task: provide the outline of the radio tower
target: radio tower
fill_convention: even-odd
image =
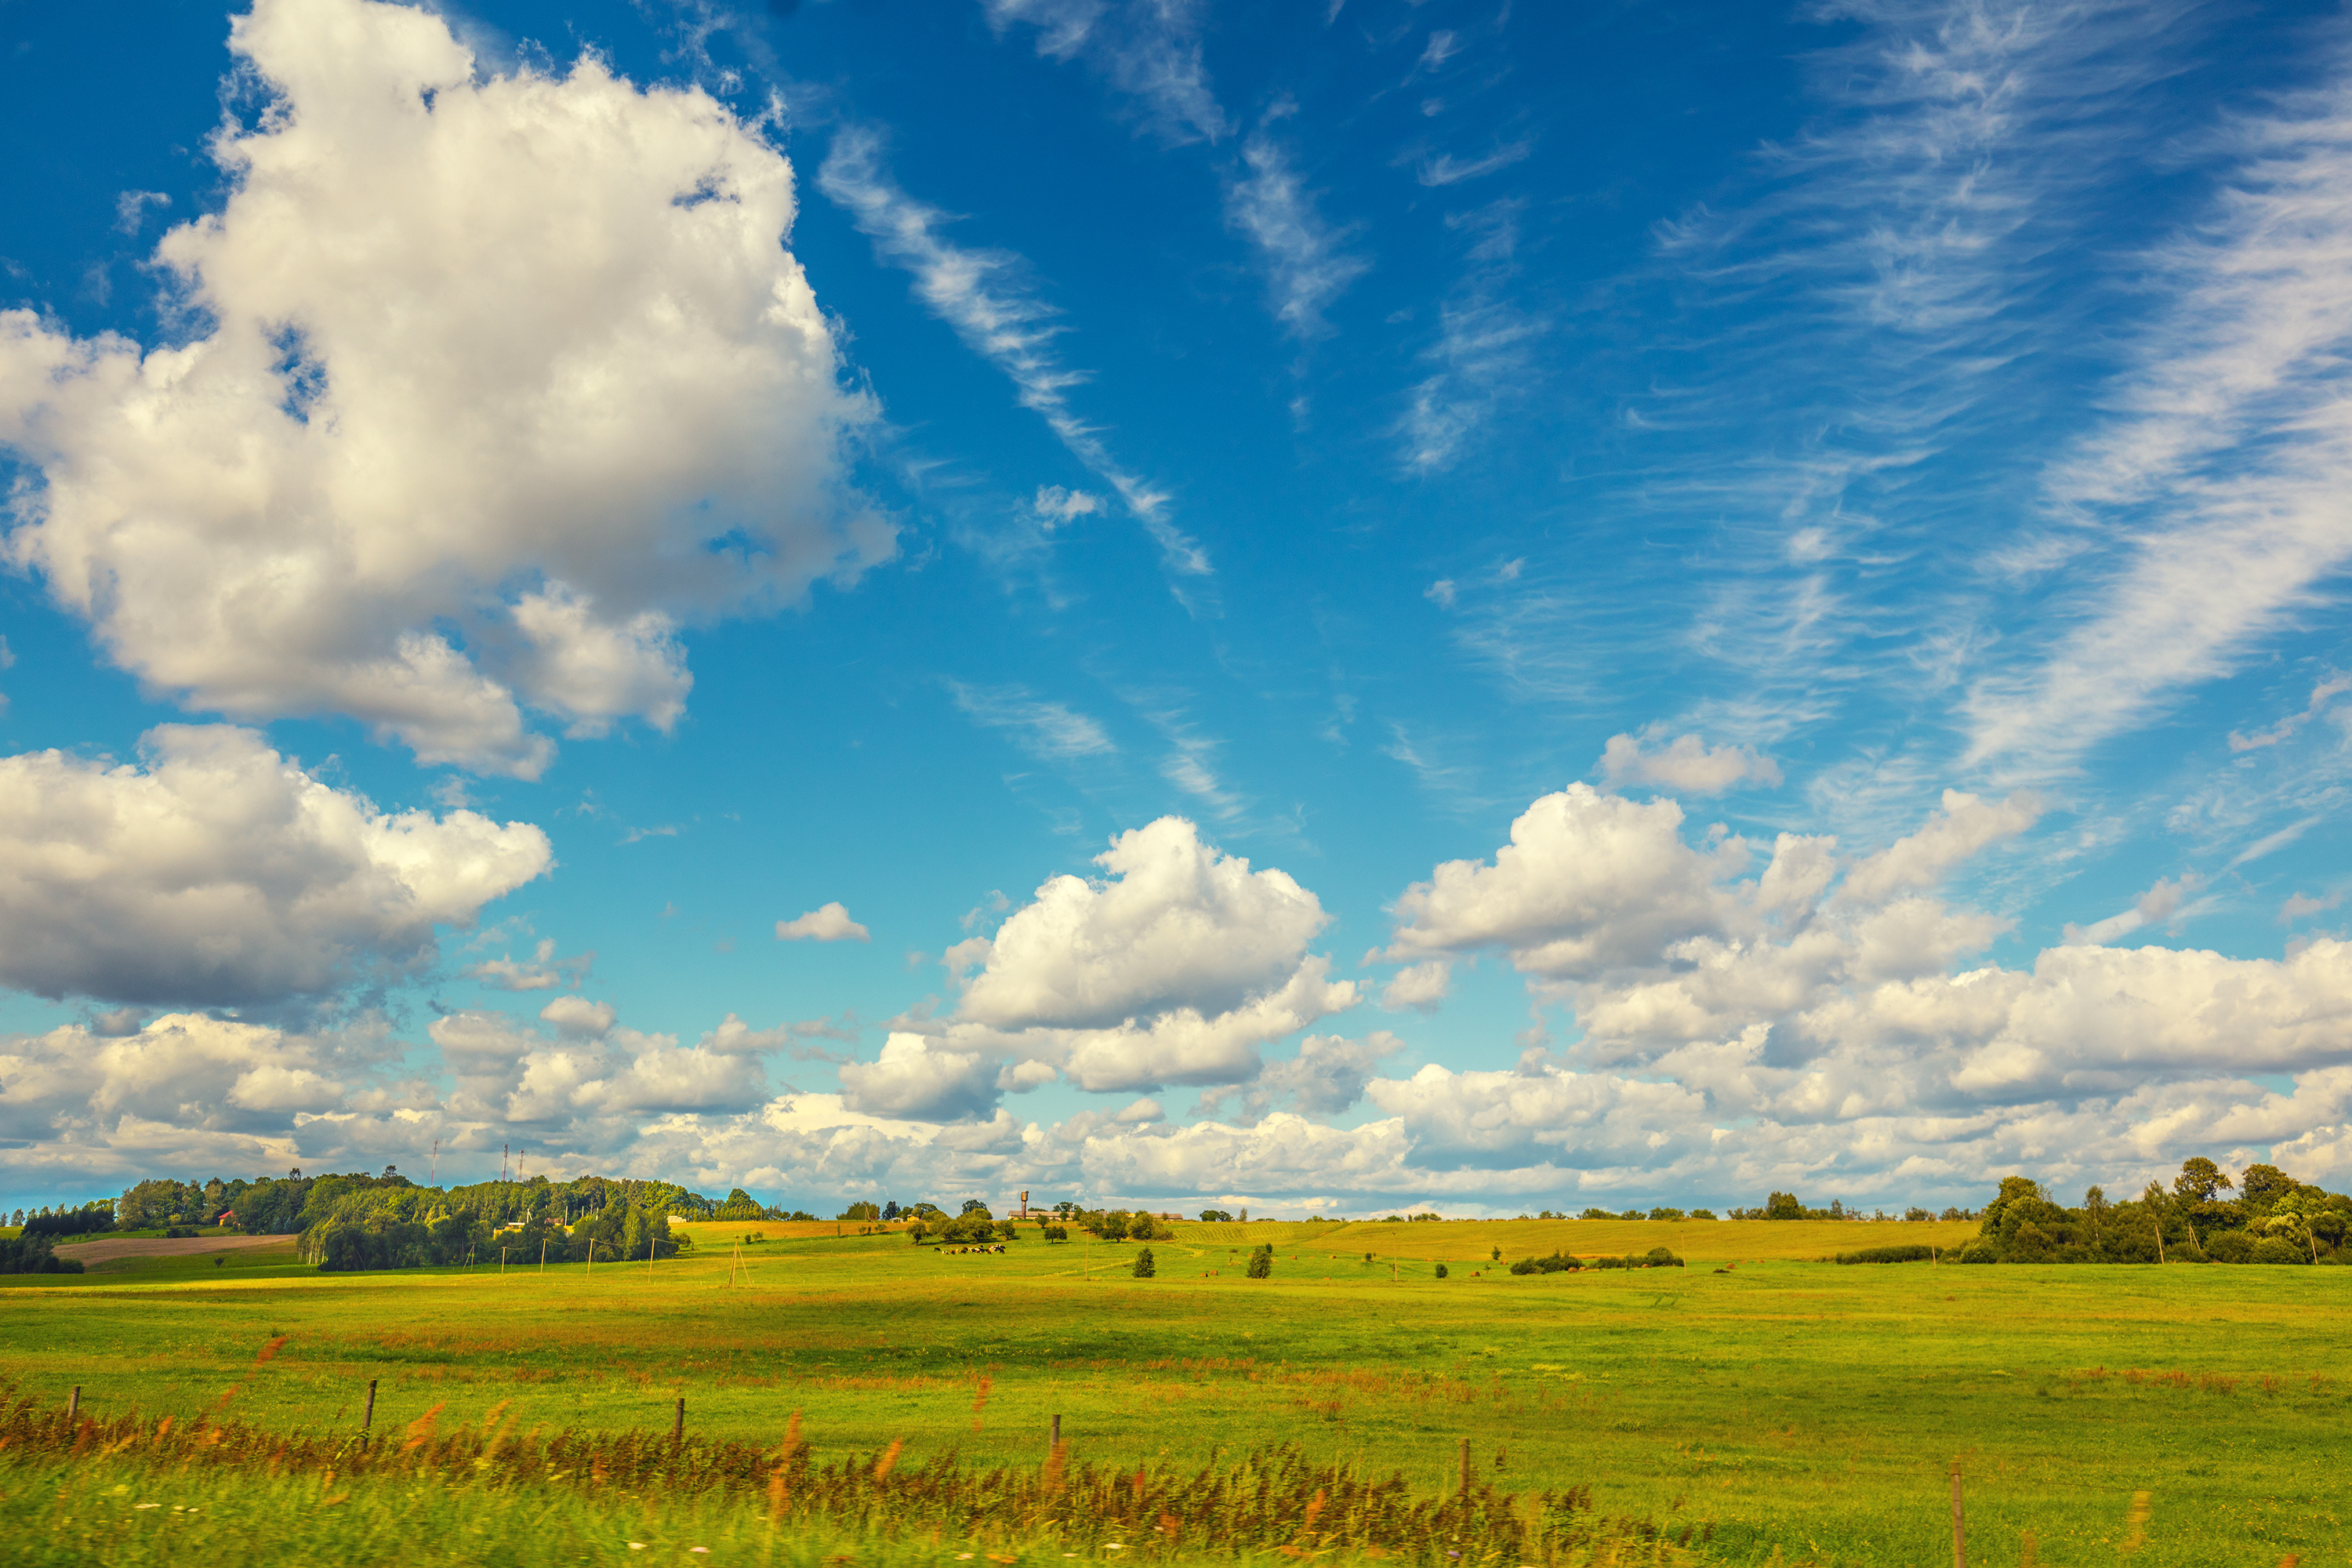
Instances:
[[[500,1181],[504,1182],[507,1178],[508,1165],[508,1157],[510,1151],[510,1145],[502,1145],[502,1158]]]

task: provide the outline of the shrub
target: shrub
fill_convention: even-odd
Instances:
[[[1964,1264],[1994,1264],[2001,1261],[2000,1253],[1997,1246],[1988,1240],[1979,1239],[1971,1242],[1959,1253],[1958,1261]]]
[[[1836,1255],[1835,1261],[1840,1265],[1895,1263],[1910,1261],[1933,1260],[1937,1249],[1923,1244],[1870,1247]]]
[[[1041,1234],[1044,1239],[1050,1241],[1066,1241],[1068,1235],[1066,1226],[1060,1225],[1045,1225],[1041,1227]]]
[[[1132,1266],[1132,1275],[1139,1279],[1150,1279],[1155,1277],[1156,1266],[1154,1255],[1150,1247],[1145,1247],[1137,1254]]]
[[[2207,1256],[2214,1261],[2230,1264],[2242,1264],[2253,1261],[2256,1249],[2255,1240],[2242,1231],[2218,1230],[2207,1236],[2205,1246]]]
[[[1250,1279],[1258,1279],[1270,1278],[1273,1257],[1273,1247],[1268,1244],[1260,1246],[1250,1254],[1245,1265],[1245,1276]]]
[[[2045,1262],[2051,1259],[2053,1245],[2049,1235],[2030,1219],[2019,1224],[2011,1240],[2006,1261],[2016,1263]]]
[[[1448,1278],[1449,1274],[1447,1266],[1442,1262],[1435,1266],[1434,1272],[1434,1278],[1442,1279]]]
[[[2258,1264],[2272,1265],[2310,1264],[2311,1254],[2300,1242],[2283,1236],[2267,1236],[2255,1242],[2252,1249],[2252,1261]]]
[[[1527,1258],[1512,1265],[1510,1271],[1516,1275],[1526,1275],[1576,1270],[1585,1266],[1576,1258],[1556,1251],[1551,1256]]]
[[[1668,1247],[1662,1246],[1651,1248],[1643,1260],[1646,1267],[1680,1267],[1683,1261]]]

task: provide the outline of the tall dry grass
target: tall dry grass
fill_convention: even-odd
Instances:
[[[1188,1471],[1159,1465],[1116,1468],[1072,1460],[1066,1444],[1035,1468],[963,1468],[952,1454],[902,1467],[900,1444],[825,1466],[815,1462],[796,1415],[775,1447],[641,1434],[517,1428],[499,1406],[476,1424],[441,1427],[442,1406],[364,1445],[356,1436],[284,1434],[224,1417],[226,1398],[213,1415],[187,1420],[128,1414],[102,1420],[21,1399],[0,1408],[0,1465],[137,1466],[189,1479],[201,1492],[242,1475],[280,1479],[317,1475],[321,1490],[393,1480],[471,1491],[558,1491],[593,1499],[661,1499],[665,1505],[729,1503],[776,1528],[816,1528],[896,1539],[923,1533],[1008,1542],[1050,1539],[1066,1547],[1168,1556],[1276,1552],[1292,1557],[1339,1552],[1441,1568],[1484,1563],[1555,1565],[1624,1558],[1681,1562],[1706,1538],[1690,1526],[1671,1541],[1647,1521],[1598,1516],[1588,1487],[1518,1495],[1477,1483],[1442,1495],[1416,1494],[1401,1477],[1373,1478],[1345,1464],[1315,1464],[1288,1444],[1254,1451],[1235,1463]]]

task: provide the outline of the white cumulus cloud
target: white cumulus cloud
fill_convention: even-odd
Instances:
[[[840,447],[871,411],[841,387],[832,333],[783,237],[794,216],[792,169],[761,137],[698,89],[637,89],[589,55],[565,75],[477,76],[477,61],[430,10],[369,0],[259,0],[233,24],[231,47],[275,100],[255,127],[223,131],[211,148],[231,187],[220,213],[171,229],[155,253],[173,309],[207,325],[183,346],[147,348],[113,335],[75,340],[28,311],[0,312],[0,441],[41,478],[14,497],[5,556],[92,626],[108,657],[154,686],[233,717],[347,713],[429,761],[536,777],[553,747],[526,726],[527,705],[588,736],[630,715],[667,729],[691,686],[677,632],[682,618],[770,606],[889,556],[894,531],[842,488]]]
[[[1781,781],[1780,770],[1773,761],[1746,747],[1724,746],[1709,749],[1699,736],[1685,734],[1654,751],[1646,748],[1664,737],[1659,726],[1652,726],[1637,735],[1623,732],[1607,741],[1601,764],[1604,780],[1612,788],[1633,784],[1654,784],[1685,794],[1717,795],[1747,783],[1777,786]]]
[[[91,761],[52,751],[0,758],[0,982],[51,997],[70,994],[138,1002],[234,1005],[320,994],[380,970],[410,971],[434,959],[436,926],[470,924],[483,905],[546,873],[552,861],[547,836],[528,823],[498,824],[472,811],[383,813],[362,796],[328,786],[241,727],[165,725],[142,738],[143,766]]]
[[[778,940],[829,942],[845,941],[870,942],[871,935],[867,927],[851,919],[844,905],[838,901],[832,901],[789,921],[779,921],[774,927]]]

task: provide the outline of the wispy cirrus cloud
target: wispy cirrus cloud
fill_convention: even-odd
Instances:
[[[982,0],[991,25],[1000,33],[1016,22],[1037,28],[1036,50],[1043,57],[1065,60],[1081,57],[1106,77],[1135,112],[1139,128],[1171,146],[1202,141],[1215,143],[1234,131],[1209,82],[1199,34],[1201,5],[1194,0],[1129,0],[1115,5],[1099,0]]]
[[[1043,761],[1060,761],[1114,753],[1118,749],[1097,721],[1060,702],[1041,699],[1021,686],[976,686],[950,681],[947,686],[960,710],[981,725],[1004,731],[1023,749]]]
[[[885,168],[881,139],[869,129],[850,126],[837,134],[819,174],[820,189],[849,213],[882,259],[908,271],[922,303],[1013,382],[1020,403],[1039,415],[1070,452],[1111,487],[1156,544],[1182,596],[1181,579],[1211,576],[1213,567],[1202,546],[1169,520],[1169,495],[1117,460],[1099,429],[1077,414],[1069,394],[1091,376],[1064,363],[1055,347],[1060,313],[1036,293],[1024,258],[1005,249],[960,247],[942,233],[954,217],[906,194]]]
[[[2050,470],[2046,492],[2063,524],[2084,528],[2095,554],[2074,568],[2094,585],[2054,603],[2060,630],[2019,668],[1987,678],[1968,701],[1970,759],[2021,771],[2066,769],[2096,743],[2134,728],[2186,689],[2227,674],[2259,644],[2320,601],[2323,584],[2352,557],[2352,50],[2332,61],[2331,80],[2228,132],[2238,160],[2206,223],[2149,256],[2144,287],[2169,298],[2142,331],[2135,361],[2108,392],[2109,416]]]
[[[1306,188],[1288,151],[1265,130],[1250,136],[1242,150],[1243,172],[1224,183],[1228,220],[1255,246],[1267,279],[1269,309],[1295,338],[1310,339],[1329,335],[1323,311],[1370,268],[1368,260],[1346,248],[1352,231],[1332,226],[1320,215],[1313,194]]]
[[[1524,392],[1534,378],[1534,350],[1549,323],[1522,306],[1514,289],[1523,200],[1507,197],[1446,218],[1447,226],[1468,237],[1464,272],[1451,295],[1439,305],[1440,336],[1423,353],[1431,372],[1411,391],[1409,409],[1397,427],[1407,468],[1423,474],[1451,468],[1504,403]]]
[[[1419,161],[1415,170],[1416,180],[1423,186],[1442,187],[1476,179],[1524,161],[1533,153],[1537,139],[1531,135],[1499,144],[1483,156],[1461,160],[1450,154],[1435,154]]]
[[[1235,133],[1234,123],[1218,102],[1204,63],[1200,35],[1202,7],[1192,0],[1129,0],[1115,6],[1097,0],[982,0],[991,23],[1000,33],[1015,22],[1035,27],[1037,53],[1055,59],[1084,58],[1108,80],[1134,115],[1138,130],[1170,146],[1223,143]],[[1296,152],[1273,134],[1271,127],[1298,111],[1286,99],[1275,105],[1243,142],[1237,156],[1218,160],[1216,174],[1229,226],[1249,241],[1266,282],[1268,310],[1292,337],[1309,341],[1329,334],[1324,312],[1371,264],[1349,247],[1356,227],[1329,221],[1297,171]]]

